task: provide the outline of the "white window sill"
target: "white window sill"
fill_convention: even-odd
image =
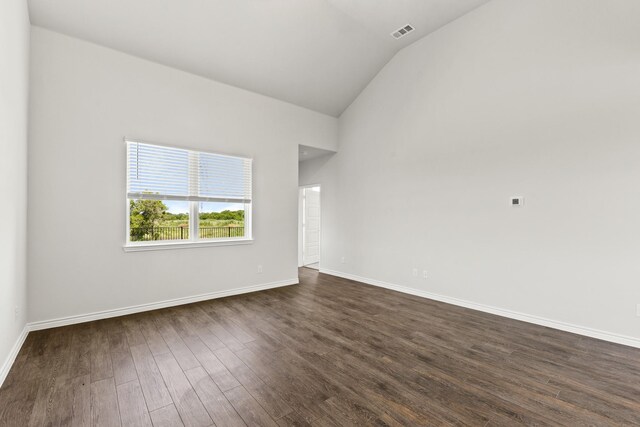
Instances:
[[[192,241],[184,242],[171,242],[135,244],[127,244],[122,247],[125,252],[150,251],[162,250],[181,249],[207,247],[224,246],[245,245],[253,243],[253,239],[231,239],[229,240],[201,241],[191,242]]]

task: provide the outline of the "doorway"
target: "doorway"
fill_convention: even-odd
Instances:
[[[299,266],[302,266],[319,270],[321,247],[321,189],[320,185],[313,185],[300,187],[299,206]]]

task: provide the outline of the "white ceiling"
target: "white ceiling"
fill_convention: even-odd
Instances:
[[[484,0],[53,0],[29,0],[31,23],[160,63],[334,116],[339,116],[384,65],[400,49],[488,1]],[[393,39],[389,33],[409,22],[416,30],[399,40]]]

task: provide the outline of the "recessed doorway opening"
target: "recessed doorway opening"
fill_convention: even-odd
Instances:
[[[321,189],[320,185],[301,186],[299,193],[299,242],[298,265],[319,270],[320,265],[321,245]]]

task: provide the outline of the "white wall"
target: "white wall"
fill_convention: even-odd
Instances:
[[[335,200],[324,204],[323,217],[335,229],[323,236],[324,268],[406,287],[602,331],[640,338],[640,317],[636,317],[636,304],[640,303],[640,63],[640,2],[633,0],[545,0],[529,1],[495,0],[399,52],[340,118],[339,151],[324,168],[335,168],[322,183],[325,195],[335,194]],[[511,208],[507,203],[513,195],[525,196],[525,207]],[[429,279],[413,278],[413,268],[428,269]]]
[[[29,198],[29,287],[30,321],[40,321],[297,278],[297,182],[298,144],[334,147],[337,134],[337,119],[266,97],[221,84],[39,28],[32,29],[32,48]],[[125,238],[125,136],[219,152],[254,157],[254,245],[199,248],[147,252],[125,253],[122,248]],[[264,273],[257,274],[257,265],[264,265]]]
[[[0,209],[0,222],[4,229],[0,242],[0,385],[11,357],[11,351],[26,323],[26,266],[27,180],[27,143],[29,40],[29,20],[26,2],[22,0],[3,0],[0,4],[0,194],[2,202]],[[15,315],[16,307],[18,311],[17,319]]]

